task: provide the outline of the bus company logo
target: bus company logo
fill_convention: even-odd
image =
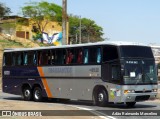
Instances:
[[[2,111],[2,116],[12,116],[12,115],[11,111]]]
[[[10,71],[4,71],[4,75],[10,75]]]

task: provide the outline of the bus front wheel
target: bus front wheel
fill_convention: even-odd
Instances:
[[[137,102],[126,102],[127,107],[134,107],[136,103]]]
[[[103,89],[100,89],[98,90],[96,95],[94,96],[96,104],[97,105],[103,107],[107,105],[108,101],[108,96],[106,91],[102,88]]]
[[[32,100],[32,93],[30,88],[29,87],[25,87],[23,90],[23,97],[25,101],[29,101]]]
[[[33,97],[34,101],[38,102],[42,101],[42,91],[40,87],[35,87],[33,91]]]

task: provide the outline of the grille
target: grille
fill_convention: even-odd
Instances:
[[[148,90],[144,91],[135,91],[135,93],[144,93],[153,92],[151,90]]]
[[[135,101],[143,101],[148,100],[150,96],[148,95],[144,95],[146,96],[136,96]]]

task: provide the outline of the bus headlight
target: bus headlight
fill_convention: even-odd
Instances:
[[[157,92],[157,89],[152,89],[152,92]]]
[[[136,91],[134,90],[124,90],[124,94],[130,93],[134,93]]]

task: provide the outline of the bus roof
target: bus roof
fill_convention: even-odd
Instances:
[[[149,46],[141,43],[131,42],[117,41],[100,41],[102,42],[91,43],[77,44],[69,45],[55,46],[42,47],[30,48],[10,48],[4,49],[4,52],[20,51],[24,51],[37,50],[49,49],[60,48],[71,48],[76,47],[91,46],[103,45],[107,45],[122,46],[127,46],[131,45],[138,46],[146,46],[150,47]]]

